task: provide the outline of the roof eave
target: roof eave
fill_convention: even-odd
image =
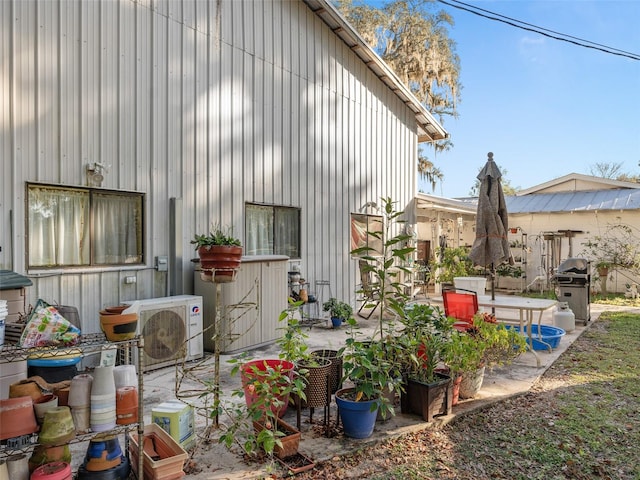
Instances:
[[[390,68],[361,37],[357,32],[337,10],[333,5],[326,0],[302,0],[363,62],[369,69],[403,101],[406,106],[414,112],[418,128],[417,134],[419,143],[432,142],[449,138],[449,134],[435,118],[402,82]]]

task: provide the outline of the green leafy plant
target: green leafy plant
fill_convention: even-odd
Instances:
[[[457,247],[455,248],[447,247],[445,248],[439,248],[436,255],[436,259],[435,268],[437,273],[436,280],[439,283],[453,283],[455,277],[475,276],[482,270],[474,266],[469,256],[470,251],[468,247]]]
[[[332,297],[323,303],[323,311],[328,311],[331,317],[340,319],[346,321],[352,316],[353,312],[353,308],[347,303],[336,299]]]
[[[350,380],[354,386],[354,391],[351,400],[358,401],[380,400],[372,404],[372,409],[380,408],[381,414],[385,416],[394,414],[393,406],[389,403],[385,393],[397,391],[400,379],[393,373],[397,371],[390,357],[383,341],[369,340],[363,340],[361,333],[357,328],[357,321],[352,317],[347,320],[348,327],[347,332],[348,337],[344,345],[337,354],[343,358],[343,381]]]
[[[437,378],[436,369],[440,366],[452,337],[454,320],[447,317],[439,307],[422,304],[415,304],[406,309],[405,315],[400,317],[404,327],[397,340],[400,347],[397,351],[399,355],[398,361],[402,366],[404,375],[411,379],[424,383],[433,383]]]
[[[295,394],[304,400],[305,381],[298,375],[290,375],[282,365],[272,366],[265,363],[262,368],[252,365],[247,372],[251,378],[246,387],[253,398],[251,405],[231,401],[221,405],[221,410],[225,412],[231,420],[219,438],[219,442],[231,447],[233,443],[240,445],[247,455],[256,457],[261,449],[269,456],[273,455],[275,447],[282,447],[282,438],[290,433],[286,424],[279,419],[278,413],[284,405],[283,399]],[[248,358],[244,357],[228,360],[233,366],[231,373],[232,377],[242,369],[246,369],[245,364]],[[242,387],[233,390],[232,397],[244,397],[246,388]]]
[[[197,250],[201,247],[214,246],[241,246],[241,241],[237,238],[233,236],[233,230],[231,227],[224,229],[218,224],[212,226],[210,232],[206,234],[196,234],[190,243],[195,245],[195,249]]]

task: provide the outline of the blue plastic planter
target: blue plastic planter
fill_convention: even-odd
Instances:
[[[343,425],[344,434],[349,437],[359,439],[367,438],[372,435],[375,425],[378,409],[378,400],[362,401],[357,402],[342,398],[340,393],[347,393],[354,388],[347,388],[338,391],[335,396],[336,402]],[[372,404],[376,405],[372,411]]]

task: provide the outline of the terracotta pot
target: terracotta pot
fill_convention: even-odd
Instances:
[[[72,480],[72,474],[71,465],[66,462],[52,462],[54,463],[49,463],[37,468],[31,475],[31,480]]]
[[[122,314],[122,312],[128,308],[129,308],[129,305],[120,305],[118,306],[113,306],[107,307],[105,308],[105,312],[109,314]]]
[[[276,457],[283,459],[291,456],[297,453],[301,437],[301,433],[294,427],[278,417],[277,422],[278,431],[283,433],[284,435],[279,438],[282,444],[283,445],[275,445],[273,452]],[[256,433],[260,433],[265,427],[264,425],[255,421],[253,423]]]
[[[56,407],[47,411],[45,415],[44,420],[38,439],[38,443],[48,446],[57,446],[65,444],[75,438],[76,433],[74,424],[69,407]]]
[[[121,425],[125,425],[135,423],[138,421],[138,393],[136,387],[128,386],[117,389],[116,398],[116,414],[117,418],[116,423]]]
[[[28,396],[19,397],[0,400],[0,440],[4,440],[30,434],[37,431],[38,425],[36,421],[32,398]]]
[[[9,390],[9,398],[14,398],[27,396],[31,397],[33,401],[37,400],[43,395],[43,391],[41,387],[34,381],[30,379],[26,379],[19,382],[10,385]]]
[[[30,471],[32,472],[37,468],[48,463],[59,462],[65,462],[71,464],[72,458],[68,444],[65,445],[49,447],[42,445],[37,445],[28,461]]]
[[[213,245],[198,248],[202,272],[206,281],[214,281],[217,283],[227,283],[235,280],[235,274],[240,266],[243,249],[238,246]],[[211,278],[213,276],[212,280],[207,280],[207,277]]]
[[[55,391],[56,396],[57,394],[58,400],[58,406],[68,406],[68,400],[70,391],[70,387],[66,387]]]
[[[100,311],[100,326],[107,339],[115,342],[129,340],[135,337],[138,323],[138,313],[120,314],[113,314],[102,310],[104,311]]]

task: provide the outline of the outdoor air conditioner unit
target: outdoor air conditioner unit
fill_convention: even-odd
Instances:
[[[147,371],[173,365],[180,361],[189,361],[203,358],[203,325],[202,310],[203,300],[202,296],[181,295],[176,296],[125,302],[132,305],[136,303],[139,305],[139,320],[137,333],[143,337],[144,341],[143,356],[143,370]]]

